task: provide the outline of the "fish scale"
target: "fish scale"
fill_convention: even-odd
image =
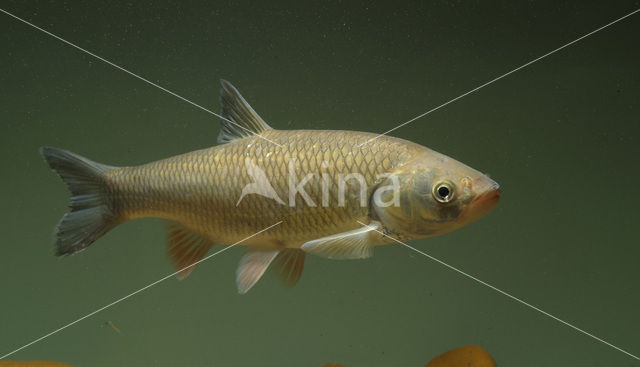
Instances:
[[[153,216],[173,220],[217,243],[234,243],[280,220],[282,224],[254,238],[249,244],[269,246],[283,244],[287,247],[298,248],[304,243],[325,233],[338,233],[358,227],[357,221],[365,221],[369,216],[369,208],[360,206],[357,183],[345,197],[345,207],[337,207],[339,175],[357,173],[363,176],[367,185],[367,199],[379,180],[378,176],[405,162],[410,156],[412,144],[397,138],[383,137],[361,147],[374,134],[344,131],[285,131],[271,130],[263,134],[264,138],[280,144],[281,148],[267,140],[256,137],[248,137],[226,144],[181,155],[139,166],[119,168],[108,173],[109,189],[124,220]],[[287,205],[282,205],[274,200],[256,195],[248,195],[235,207],[244,187],[253,181],[244,168],[244,159],[250,159],[263,170],[278,195]],[[300,195],[296,195],[295,206],[289,206],[289,161],[293,157],[296,169],[296,185],[309,172],[315,176],[303,187],[317,207],[308,206]],[[322,207],[322,173],[329,177],[329,207]]]

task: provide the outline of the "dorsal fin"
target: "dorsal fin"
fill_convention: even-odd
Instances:
[[[166,225],[167,231],[167,253],[176,270],[180,271],[177,275],[179,279],[183,279],[189,275],[195,267],[191,265],[201,260],[207,253],[213,245],[211,242],[181,225],[177,223],[168,221]]]
[[[297,284],[302,274],[305,260],[305,252],[299,249],[288,248],[281,251],[275,259],[273,263],[273,268],[277,273],[279,277],[285,286],[292,287]]]
[[[235,87],[225,80],[221,80],[221,95],[220,99],[222,108],[222,116],[228,120],[221,119],[221,128],[217,140],[218,143],[226,143],[238,139],[261,133],[272,128],[259,116],[242,96]]]

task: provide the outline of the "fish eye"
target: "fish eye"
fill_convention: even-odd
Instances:
[[[454,197],[454,190],[453,186],[450,182],[446,181],[436,183],[433,187],[432,194],[434,198],[438,201],[442,203],[446,203],[451,201]]]

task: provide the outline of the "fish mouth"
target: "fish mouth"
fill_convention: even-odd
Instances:
[[[465,224],[473,222],[484,216],[493,210],[498,204],[502,191],[498,183],[485,176],[475,181],[479,181],[477,185],[483,188],[483,189],[467,206],[463,211],[459,219]],[[476,183],[474,183],[474,187],[476,187]]]

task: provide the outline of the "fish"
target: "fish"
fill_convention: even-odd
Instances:
[[[63,149],[47,146],[39,150],[50,167],[66,184],[71,194],[70,209],[57,224],[54,247],[56,256],[66,256],[83,250],[119,224],[139,218],[152,217],[165,219],[167,232],[166,252],[180,279],[186,278],[206,255],[214,244],[246,246],[236,272],[236,284],[239,293],[244,294],[256,284],[268,268],[273,268],[285,285],[292,286],[299,282],[307,253],[331,259],[362,259],[371,257],[376,246],[440,235],[468,225],[487,214],[498,204],[501,187],[487,175],[434,150],[400,138],[366,132],[342,130],[277,130],[268,125],[254,110],[235,87],[221,79],[221,117],[217,145],[137,166],[118,167],[99,163]]]

